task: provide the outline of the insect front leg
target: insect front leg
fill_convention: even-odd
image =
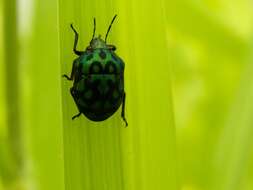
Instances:
[[[128,124],[125,117],[125,104],[126,94],[124,91],[122,105],[122,109],[121,116],[126,125],[127,128]]]
[[[78,51],[76,48],[78,43],[78,39],[79,35],[73,26],[73,24],[70,25],[75,34],[75,39],[74,43],[73,50],[75,54],[80,56],[81,55],[85,52],[81,51]]]
[[[76,70],[77,72],[78,62],[78,58],[74,60],[72,65],[72,69],[70,77],[67,75],[65,74],[61,76],[64,77],[68,80],[73,80],[75,76]]]

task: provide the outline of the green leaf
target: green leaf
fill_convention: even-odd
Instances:
[[[91,39],[93,28],[93,18],[96,17],[97,25],[97,34],[104,36],[113,16],[118,14],[108,38],[108,43],[116,45],[117,49],[116,53],[124,60],[125,64],[126,115],[129,125],[126,129],[120,115],[120,110],[105,122],[93,122],[82,116],[72,122],[71,117],[79,112],[69,92],[71,85],[69,81],[62,80],[63,119],[64,131],[65,175],[65,188],[79,190],[84,189],[105,190],[136,189],[140,190],[157,189],[177,189],[178,185],[176,170],[175,139],[175,131],[173,117],[170,78],[170,67],[167,54],[168,50],[166,36],[165,18],[162,12],[162,2],[149,3],[134,1],[115,1],[107,2],[98,0],[94,1],[71,1],[61,0],[59,8],[60,12],[60,33],[62,73],[70,74],[72,62],[76,57],[72,51],[74,36],[69,24],[73,22],[80,35],[78,48],[83,51]]]

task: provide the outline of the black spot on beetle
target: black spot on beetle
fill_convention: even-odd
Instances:
[[[89,70],[89,74],[96,74],[103,73],[103,68],[101,63],[97,61],[95,61],[91,63]]]
[[[107,61],[105,68],[105,73],[108,74],[116,74],[117,69],[114,62],[110,61]]]
[[[88,55],[86,59],[88,61],[92,59],[93,58],[93,54],[92,53]]]
[[[99,55],[101,58],[101,59],[105,59],[106,58],[106,54],[101,48]]]

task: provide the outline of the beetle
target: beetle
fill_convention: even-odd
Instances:
[[[67,74],[61,75],[68,80],[73,81],[73,85],[70,89],[70,92],[79,111],[79,113],[73,116],[72,119],[73,120],[83,114],[89,119],[93,121],[104,121],[115,113],[119,108],[122,103],[121,116],[127,127],[128,124],[125,115],[125,108],[126,94],[124,88],[124,69],[125,65],[123,60],[115,53],[116,49],[116,46],[106,43],[107,38],[112,25],[117,15],[115,15],[112,20],[109,26],[104,41],[99,34],[99,36],[95,38],[96,25],[96,21],[94,17],[94,26],[92,38],[89,44],[84,51],[78,51],[77,47],[79,35],[72,23],[70,26],[75,35],[73,50],[78,57],[73,61],[72,70],[70,76],[66,75]]]

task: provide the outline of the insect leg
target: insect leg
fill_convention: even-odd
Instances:
[[[75,94],[76,96],[75,90],[72,88],[70,88],[70,92],[78,108],[79,110],[78,104],[77,105]],[[73,120],[81,115],[80,109],[79,112],[79,113],[73,116],[72,119]]]
[[[81,112],[77,113],[79,114],[73,116],[72,119],[73,120],[81,115]]]
[[[80,56],[81,55],[85,52],[82,51],[79,51],[76,49],[78,41],[79,34],[77,32],[73,26],[73,24],[70,25],[75,34],[75,38],[73,50],[75,54]]]
[[[78,66],[78,58],[74,60],[72,65],[72,69],[70,77],[65,74],[61,76],[64,77],[68,80],[73,80]]]
[[[123,96],[122,109],[121,116],[126,125],[127,128],[128,124],[125,117],[125,105],[126,93],[124,92]]]

